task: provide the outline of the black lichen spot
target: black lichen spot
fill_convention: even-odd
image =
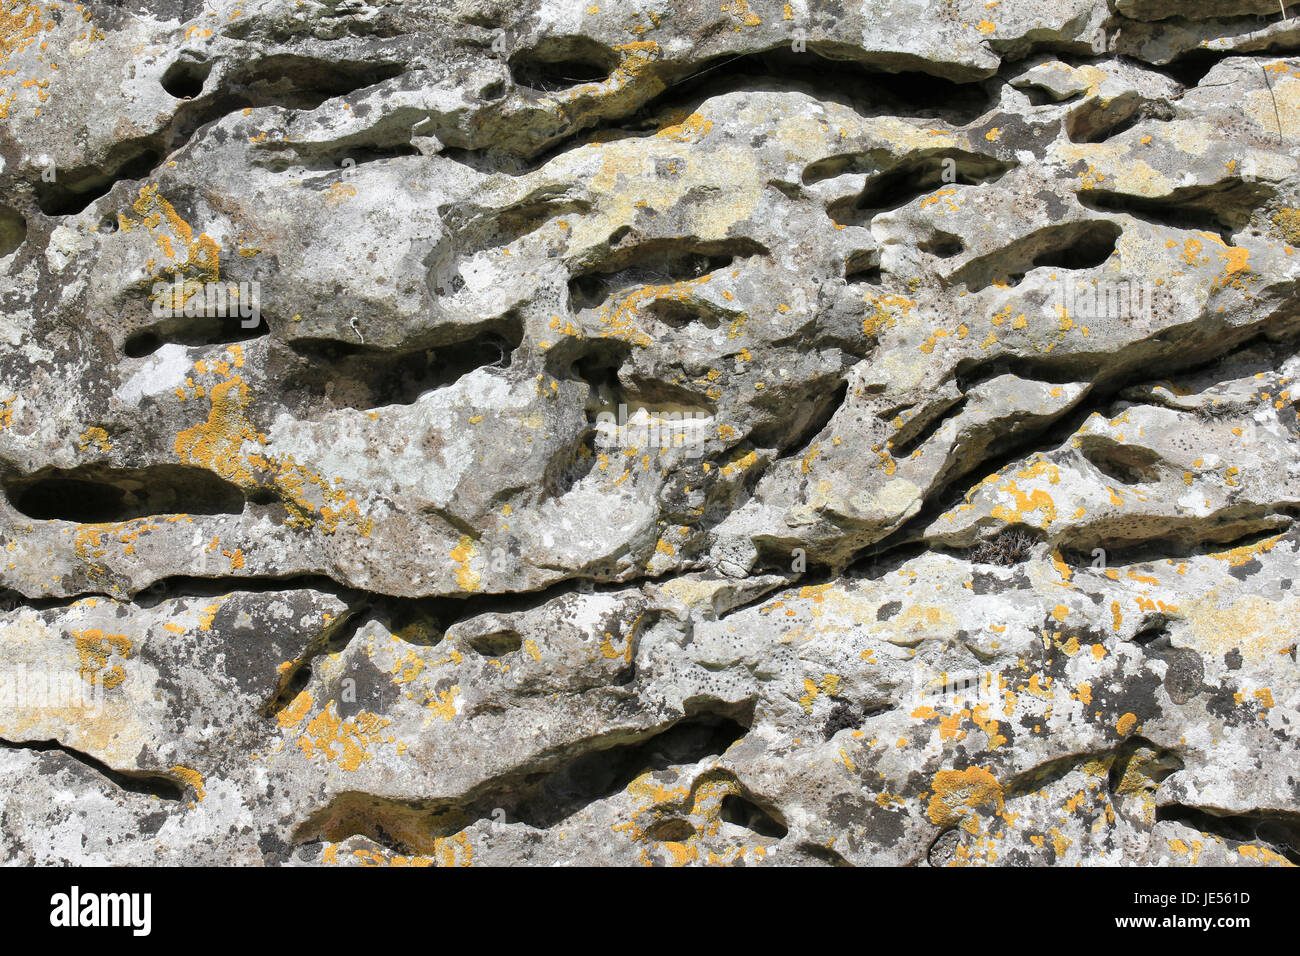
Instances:
[[[898,613],[901,609],[902,605],[901,601],[888,601],[880,606],[877,611],[876,616],[878,621],[884,621],[888,620]]]
[[[1197,696],[1203,690],[1204,664],[1199,654],[1189,649],[1172,648],[1159,655],[1168,665],[1164,682],[1164,686],[1170,697],[1175,703],[1182,704]]]
[[[847,703],[842,701],[836,703],[832,709],[823,727],[824,740],[830,740],[838,731],[855,727],[857,723],[855,716]]]
[[[1227,572],[1239,580],[1244,581],[1249,577],[1262,569],[1262,565],[1257,558],[1253,558],[1244,564],[1229,567]]]
[[[292,845],[281,839],[273,833],[268,832],[261,835],[258,840],[258,846],[263,855],[263,864],[270,866],[278,866],[289,859],[293,851]]]
[[[378,670],[365,655],[356,655],[350,662],[345,672],[329,685],[328,694],[336,703],[340,718],[347,719],[362,711],[382,714],[388,712],[389,707],[397,700],[400,692],[389,676]]]
[[[137,825],[141,834],[151,836],[156,835],[170,816],[165,812],[157,811],[144,815],[138,819]]]

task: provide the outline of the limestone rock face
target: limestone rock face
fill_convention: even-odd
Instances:
[[[5,0],[0,47],[0,858],[13,863],[1283,865],[1300,862],[1300,522],[1300,22],[1269,0],[969,0],[580,2],[572,0],[156,0],[78,6]]]

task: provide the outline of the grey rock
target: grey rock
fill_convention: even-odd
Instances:
[[[153,3],[18,12],[5,25],[0,111],[0,859],[15,864],[494,865],[1278,865],[1300,863],[1296,567],[1300,509],[1300,23],[1270,2],[1056,1],[672,4],[653,12],[603,2]]]

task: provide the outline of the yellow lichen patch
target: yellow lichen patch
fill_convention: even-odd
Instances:
[[[987,738],[989,751],[995,749],[1007,742],[1008,738],[1000,733],[1000,725],[999,721],[992,719],[988,716],[989,704],[980,704],[975,709],[971,716],[972,721],[983,731]]]
[[[633,641],[630,635],[625,639],[624,646],[621,650],[614,645],[615,636],[605,631],[600,648],[603,657],[610,660],[622,659],[630,663],[633,653]],[[636,630],[634,624],[632,630]]]
[[[446,722],[451,722],[456,714],[456,699],[460,693],[460,685],[455,685],[442,692],[426,706],[432,712]]]
[[[1263,554],[1272,550],[1282,538],[1282,533],[1247,545],[1240,546],[1223,552],[1213,553],[1209,556],[1216,560],[1227,561],[1231,567],[1240,567],[1255,559],[1257,555]]]
[[[461,537],[458,544],[450,553],[450,557],[457,565],[455,574],[458,587],[462,590],[469,592],[478,591],[480,584],[480,575],[470,568],[470,560],[476,553],[476,545],[470,536],[466,535]]]
[[[864,297],[868,313],[862,324],[864,334],[870,337],[878,334],[881,330],[896,325],[900,317],[905,317],[916,304],[915,301],[896,295],[877,295],[868,292]]]
[[[397,684],[406,684],[416,679],[425,666],[425,660],[418,655],[412,648],[390,668],[389,672],[393,677],[393,682]]]
[[[376,743],[392,743],[394,738],[381,732],[390,724],[388,719],[366,711],[361,711],[352,718],[341,719],[336,712],[334,702],[330,701],[323,710],[310,720],[297,740],[298,747],[308,759],[322,759],[335,764],[345,771],[354,771],[365,762],[374,758],[368,749]]]
[[[153,233],[165,223],[171,235],[159,237],[167,241],[158,244],[166,250],[174,241],[182,244],[186,254],[183,264],[176,262],[174,249],[168,259],[168,264],[152,275],[152,279],[165,281],[182,280],[181,301],[176,301],[175,287],[171,287],[162,295],[170,297],[167,304],[173,309],[183,308],[186,300],[199,291],[204,282],[217,282],[220,277],[220,255],[217,243],[204,232],[194,239],[194,230],[159,193],[157,184],[149,184],[141,187],[139,196],[133,205],[133,210],[140,219],[134,220],[126,216],[120,218],[126,232],[137,222],[143,224]]]
[[[101,452],[108,452],[112,447],[108,440],[107,432],[102,427],[92,427],[80,434],[79,446],[83,451],[88,449],[92,444],[96,445]]]
[[[714,124],[698,113],[692,113],[683,117],[673,116],[669,118],[669,124],[661,128],[655,135],[658,137],[684,143],[694,143],[709,133]]]
[[[1054,568],[1062,579],[1061,584],[1068,587],[1073,576],[1073,572],[1066,563],[1059,548],[1054,548],[1051,554],[1051,561]]]
[[[213,386],[210,392],[211,408],[207,420],[179,433],[174,444],[174,451],[182,462],[207,468],[224,478],[245,487],[253,483],[254,479],[247,460],[239,454],[245,442],[259,442],[259,436],[246,416],[244,410],[250,401],[248,390],[241,377],[237,375],[228,380]]]
[[[197,801],[202,802],[206,794],[204,787],[204,778],[198,771],[181,765],[176,765],[170,768],[171,772],[182,780],[188,786],[193,789]]]
[[[19,0],[10,0],[0,12],[0,66],[4,66],[14,54],[22,52],[39,38],[43,30],[53,28],[52,20],[48,25],[43,22],[43,12],[39,6]],[[18,95],[20,89],[37,88],[37,100],[42,103],[48,96],[45,90],[49,80],[29,81],[20,84],[19,88],[10,93],[6,87],[0,87],[0,118],[7,118],[10,107]],[[90,30],[86,41],[103,38],[103,33],[98,30]],[[14,69],[0,70],[0,76],[11,76],[18,72]],[[37,116],[40,108],[35,107]]]
[[[1009,524],[1025,523],[1026,516],[1035,512],[1041,512],[1042,516],[1041,526],[1046,527],[1056,521],[1057,513],[1055,503],[1050,494],[1039,488],[1027,493],[1020,490],[1013,480],[999,487],[1001,491],[1011,494],[1015,501],[1015,508],[1000,505],[994,506],[989,513]]]
[[[815,699],[821,694],[825,693],[833,697],[838,693],[840,678],[833,674],[825,674],[819,684],[808,678],[803,679],[804,694],[799,698],[799,703],[806,713],[811,713]]]
[[[312,695],[305,690],[298,693],[290,705],[280,712],[277,716],[277,722],[282,729],[294,726],[301,722],[306,717],[314,702]]]
[[[107,689],[112,689],[121,685],[127,676],[121,664],[109,664],[110,658],[115,654],[124,660],[130,657],[133,642],[126,636],[118,634],[105,634],[100,628],[72,632],[80,664],[78,673],[88,685],[100,685]]]
[[[1252,844],[1238,846],[1238,852],[1242,856],[1257,860],[1261,862],[1281,866],[1291,867],[1296,866],[1286,858],[1267,847]]]
[[[1137,725],[1137,717],[1132,713],[1126,713],[1118,719],[1116,726],[1116,731],[1120,736],[1127,737],[1133,732]]]
[[[645,285],[616,298],[601,310],[600,322],[606,327],[602,332],[602,336],[624,340],[644,347],[651,343],[650,337],[640,328],[637,319],[640,309],[657,301],[690,302],[692,290],[713,279],[711,275],[704,275],[697,278],[659,285]]]
[[[636,41],[614,45],[614,50],[621,56],[621,61],[615,72],[615,78],[625,79],[635,75],[643,70],[658,57],[660,50],[658,43],[654,41]]]
[[[206,631],[210,630],[216,614],[225,598],[223,598],[203,608],[199,615],[198,626],[200,630]]]
[[[340,182],[336,182],[330,189],[325,192],[323,197],[327,205],[336,206],[356,196],[357,192],[356,188],[350,184]]]
[[[1288,208],[1282,208],[1273,218],[1274,224],[1278,227],[1286,241],[1293,246],[1300,246],[1300,209]]]
[[[334,534],[342,522],[351,525],[360,535],[368,537],[373,527],[373,519],[362,517],[359,506],[340,486],[337,478],[334,482],[296,462],[291,455],[274,460],[268,460],[259,455],[250,455],[247,462],[260,470],[271,472],[277,490],[290,513],[286,521],[288,525],[298,527],[319,527],[326,534]]]
[[[999,813],[1004,810],[1003,787],[989,770],[978,767],[972,767],[962,771],[940,770],[932,780],[932,794],[928,807],[928,816],[934,824],[940,826],[959,826],[978,807],[993,804]]]
[[[957,190],[949,189],[943,189],[934,192],[921,201],[920,208],[924,209],[931,205],[937,204],[942,201],[943,197],[955,195]]]
[[[944,329],[936,329],[932,335],[921,344],[920,349],[924,354],[931,354],[940,339],[948,337],[949,333]]]
[[[722,466],[721,471],[724,476],[740,473],[748,469],[757,463],[757,454],[753,451],[743,452],[737,449],[728,463]]]

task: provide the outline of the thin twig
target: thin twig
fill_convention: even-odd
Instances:
[[[1260,69],[1271,98],[1275,114],[1275,118],[1277,123],[1279,143],[1281,145],[1284,141],[1282,126],[1280,119],[1280,115],[1273,89],[1266,70],[1260,64]]]

